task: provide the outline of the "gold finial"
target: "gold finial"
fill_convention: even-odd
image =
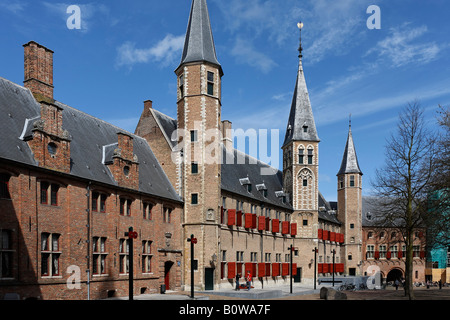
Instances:
[[[299,52],[299,58],[302,58],[302,52],[303,48],[302,50],[301,39],[301,31],[304,25],[301,21],[297,23],[297,27],[299,28],[300,32],[300,40],[299,40],[300,42],[298,50]]]

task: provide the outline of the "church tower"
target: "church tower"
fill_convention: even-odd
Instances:
[[[189,238],[193,234],[197,241],[194,259],[199,263],[194,282],[201,289],[205,289],[205,283],[217,276],[219,268],[215,268],[215,257],[219,255],[217,225],[220,211],[221,173],[220,161],[221,91],[221,78],[223,74],[222,68],[217,59],[206,0],[193,0],[186,34],[184,48],[180,64],[175,71],[177,78],[177,107],[178,137],[179,145],[183,146],[182,155],[181,174],[182,196],[185,202],[184,213],[184,239]],[[190,244],[185,241],[184,264],[184,280],[187,289],[191,287],[190,274],[191,267],[190,252]]]
[[[360,265],[362,260],[362,177],[363,173],[360,169],[353,140],[350,121],[347,141],[340,169],[337,174],[338,184],[338,210],[337,217],[342,223],[343,232],[345,236],[345,245],[342,254],[345,258],[345,272],[350,275],[361,275]]]
[[[317,133],[308,92],[304,75],[302,63],[302,55],[301,36],[300,38],[298,71],[285,138],[282,148],[283,152],[283,172],[285,193],[289,194],[289,199],[295,210],[294,219],[298,219],[301,223],[297,223],[299,236],[305,238],[310,238],[317,237],[317,233],[318,213],[318,179],[319,157],[319,144],[320,140]],[[303,25],[299,22],[300,34]]]

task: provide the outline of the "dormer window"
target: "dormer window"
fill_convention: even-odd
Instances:
[[[308,132],[308,126],[304,125],[303,128],[303,132],[306,133]]]
[[[50,142],[47,147],[48,151],[51,156],[54,156],[56,154],[57,148],[56,144],[52,142]]]

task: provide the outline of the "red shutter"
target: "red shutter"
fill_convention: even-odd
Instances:
[[[289,263],[282,263],[282,276],[286,276],[289,275]]]
[[[336,240],[336,233],[335,232],[331,232],[330,235],[330,241],[335,242]]]
[[[279,231],[279,219],[273,219],[272,222],[272,232],[274,233],[278,233]]]
[[[265,230],[265,217],[263,216],[259,216],[258,219],[258,230],[261,231]]]
[[[318,273],[321,274],[323,273],[323,264],[322,263],[318,263]]]
[[[375,259],[379,259],[380,256],[379,251],[375,251],[375,256],[374,254]]]
[[[254,275],[253,272],[253,263],[245,263],[245,276],[249,270],[252,276]]]
[[[258,263],[258,277],[264,277],[265,275],[265,263]]]
[[[391,252],[389,251],[387,251],[386,256],[387,259],[391,259]]]
[[[272,263],[272,276],[275,277],[280,275],[280,263]]]
[[[236,226],[242,226],[242,211],[238,210],[240,211],[236,211]]]
[[[423,259],[425,258],[425,251],[420,251],[420,258]]]
[[[298,275],[297,274],[297,265],[298,264],[294,263],[292,265],[292,276]]]
[[[292,223],[291,226],[291,236],[296,236],[297,234],[297,223]]]
[[[325,263],[323,265],[323,273],[328,273],[329,272],[328,268],[329,264]]]
[[[257,216],[256,214],[252,214],[252,224],[251,228],[254,229],[258,228],[257,227]]]
[[[344,243],[344,234],[341,233],[340,236],[340,243]]]
[[[325,230],[323,232],[323,240],[329,240],[329,231]]]
[[[271,274],[271,263],[265,263],[265,274],[266,276],[270,276]]]
[[[252,226],[252,214],[250,213],[245,213],[245,227],[246,229],[250,229]]]
[[[283,221],[282,224],[282,234],[285,235],[283,234],[288,234],[289,232],[289,223],[290,225],[289,221]]]
[[[251,271],[252,273],[252,277],[256,276],[257,274],[257,263],[252,263],[252,267]]]
[[[323,229],[318,229],[318,239],[322,239],[323,237]]]
[[[399,251],[398,253],[398,257],[400,260],[403,256],[403,251]]]
[[[229,209],[227,210],[228,214],[228,220],[227,225],[230,226],[235,225],[236,219],[236,210],[234,209]]]
[[[228,264],[227,262],[228,270],[228,274],[227,278],[230,279],[234,279],[236,275],[236,263],[234,262],[229,262]]]

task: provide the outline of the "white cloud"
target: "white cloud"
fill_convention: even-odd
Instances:
[[[16,1],[10,1],[6,2],[0,2],[0,9],[4,9],[11,12],[15,14],[18,14],[22,12],[25,8],[26,4],[22,2]]]
[[[388,61],[394,67],[400,67],[412,63],[416,64],[427,63],[436,59],[440,51],[440,47],[433,42],[428,42],[420,43],[417,39],[429,31],[425,25],[414,28],[407,22],[399,27],[391,28],[388,36],[384,39],[378,42],[376,46],[368,51],[366,55],[374,53],[378,55],[380,61]]]
[[[151,61],[162,63],[164,67],[174,62],[174,60],[180,56],[180,51],[183,47],[184,43],[184,35],[179,36],[175,36],[169,33],[164,39],[160,41],[153,47],[141,49],[136,48],[134,43],[130,42],[126,42],[116,49],[118,53],[116,60],[116,64],[118,67],[123,66],[127,66],[131,68],[135,63],[147,63]]]
[[[236,58],[239,63],[244,63],[256,68],[260,70],[264,73],[268,72],[277,65],[273,60],[266,55],[254,49],[254,48],[250,41],[246,41],[240,38],[237,38],[233,47],[230,53]]]

